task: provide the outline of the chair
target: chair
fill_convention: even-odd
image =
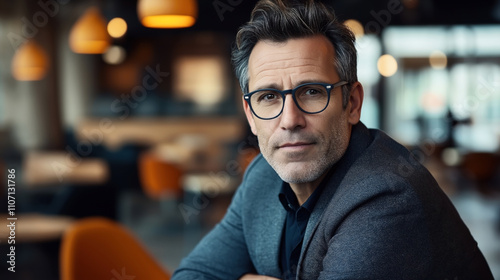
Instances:
[[[116,279],[144,279],[169,280],[170,276],[163,269],[148,253],[128,231],[119,224],[111,220],[104,218],[85,218],[73,224],[65,233],[62,240],[60,254],[60,274],[61,280]]]
[[[183,174],[182,170],[176,165],[172,163],[163,160],[151,153],[145,152],[139,156],[139,174],[141,185],[145,193],[152,199],[162,199],[168,197],[175,197],[177,198],[181,196],[183,192],[182,182]]]
[[[178,206],[184,195],[183,181],[184,177],[184,173],[178,165],[174,163],[166,161],[154,153],[150,152],[144,152],[139,157],[138,164],[140,184],[147,197],[158,203],[159,207],[160,215],[162,226],[160,230],[175,230],[183,225],[179,212]],[[168,221],[168,226],[163,228],[166,224],[162,221]]]
[[[258,154],[260,154],[260,149],[255,147],[249,147],[240,151],[238,158],[238,163],[239,163],[243,173],[245,172],[247,167]]]

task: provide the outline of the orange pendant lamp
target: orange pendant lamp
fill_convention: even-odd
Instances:
[[[144,26],[151,28],[184,28],[192,26],[196,21],[198,9],[196,0],[139,0],[137,6],[139,19]]]
[[[43,79],[47,72],[49,67],[49,61],[48,56],[43,48],[33,40],[30,40],[20,47],[15,54],[13,58],[11,66],[11,70],[13,75],[16,80],[25,81],[34,81]]]
[[[90,7],[71,29],[69,40],[70,47],[75,53],[90,54],[103,54],[109,46],[111,40],[107,30],[107,22],[96,7]]]

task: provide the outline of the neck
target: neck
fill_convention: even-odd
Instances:
[[[322,181],[328,172],[328,169],[327,171],[323,173],[320,177],[315,180],[311,182],[301,183],[291,183],[289,184],[291,188],[295,194],[297,198],[299,205],[303,205]]]

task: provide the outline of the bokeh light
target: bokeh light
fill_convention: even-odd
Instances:
[[[118,64],[122,63],[125,59],[126,56],[126,52],[124,48],[120,46],[111,46],[103,55],[103,59],[106,63],[115,65]]]
[[[377,67],[379,72],[382,76],[389,77],[393,75],[397,72],[398,67],[396,59],[392,56],[388,54],[385,54],[380,57],[377,62]]]
[[[114,18],[108,23],[107,28],[109,35],[114,38],[119,38],[123,36],[126,33],[127,29],[127,24],[125,20],[121,18],[117,17],[115,18]]]
[[[430,56],[429,58],[429,62],[432,68],[437,69],[442,69],[446,68],[447,64],[447,55],[440,51],[433,51]]]
[[[362,37],[364,34],[364,29],[361,23],[358,21],[354,19],[349,19],[344,22],[344,23],[354,34],[357,38]]]

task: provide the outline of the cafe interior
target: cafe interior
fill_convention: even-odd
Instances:
[[[223,217],[248,164],[259,151],[256,137],[251,133],[243,112],[241,90],[232,68],[230,55],[238,27],[248,21],[255,1],[239,0],[22,0],[0,2],[0,272],[0,279],[120,279],[124,275],[134,275],[141,279],[167,279],[196,244]],[[365,93],[361,119],[368,127],[381,129],[412,151],[418,161],[427,167],[451,200],[478,243],[495,277],[500,279],[500,0],[463,1],[443,0],[323,0],[356,35],[358,56],[358,76]]]

